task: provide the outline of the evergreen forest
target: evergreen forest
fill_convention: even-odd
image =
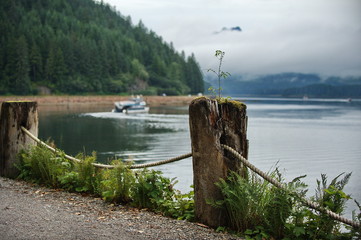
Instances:
[[[178,53],[171,43],[166,42],[152,30],[147,29],[142,22],[133,24],[130,16],[124,16],[114,8],[102,1],[79,0],[0,0],[0,94],[14,94],[18,95],[39,94],[43,92],[59,94],[134,94],[155,95],[164,93],[168,95],[193,94],[204,91],[203,76],[194,55],[186,56],[184,52]]]

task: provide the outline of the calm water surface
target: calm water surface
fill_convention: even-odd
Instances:
[[[308,174],[304,180],[309,186],[309,194],[313,195],[316,184],[316,179],[320,179],[321,172],[327,174],[329,180],[343,172],[353,172],[351,179],[345,190],[361,203],[361,101],[354,100],[350,103],[340,100],[303,100],[249,98],[244,101],[247,105],[249,119],[248,123],[249,155],[249,160],[262,170],[268,171],[277,165],[288,182],[297,176]],[[110,112],[112,104],[103,106],[86,106],[74,108],[69,107],[54,109],[40,109],[39,137],[44,140],[50,138],[54,140],[57,147],[72,155],[82,152],[90,153],[96,150],[98,161],[107,162],[115,158],[120,158],[140,163],[162,160],[181,155],[191,151],[188,121],[188,107],[157,107],[151,108],[150,114],[128,115]],[[178,162],[156,167],[169,177],[177,177],[179,183],[175,186],[183,192],[189,191],[192,183],[192,164],[190,158]],[[357,207],[350,201],[346,215],[350,216],[351,210]]]

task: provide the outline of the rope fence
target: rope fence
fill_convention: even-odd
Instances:
[[[226,145],[221,144],[222,147],[231,153],[246,166],[261,177],[275,186],[282,189],[287,191],[286,186],[268,175],[264,172],[259,169],[252,164],[245,158],[234,149]],[[292,193],[297,196],[302,203],[311,208],[318,211],[326,214],[335,220],[342,222],[355,228],[359,228],[360,224],[358,223],[343,217],[331,211],[324,208],[317,203],[309,200],[302,198],[295,193]],[[132,165],[128,168],[134,169],[157,166],[181,160],[192,156],[192,153],[188,153],[177,157],[161,161],[150,163],[144,164]],[[32,139],[39,144],[44,146],[50,150],[55,153],[59,153],[58,150],[48,145],[36,137],[24,127],[21,127],[22,131]],[[114,165],[110,165],[95,163],[92,164],[96,167],[101,168],[111,169],[117,167]],[[65,154],[65,158],[72,161],[78,162],[82,162],[82,160],[73,157]]]

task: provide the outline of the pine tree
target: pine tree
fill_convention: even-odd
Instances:
[[[28,46],[24,36],[22,36],[13,42],[15,44],[11,44],[10,50],[9,48],[10,54],[8,59],[7,72],[12,74],[8,74],[9,82],[10,86],[9,87],[11,91],[16,94],[23,95],[31,93],[31,87],[29,75],[29,67],[28,50]]]
[[[41,81],[42,71],[43,73],[43,66],[41,53],[39,47],[34,42],[30,50],[29,60],[30,66],[30,77],[32,82],[37,82]]]
[[[187,82],[188,86],[190,86],[192,94],[193,93],[194,94],[202,92],[200,93],[202,93],[204,89],[203,76],[195,57],[193,53],[190,57],[188,57],[186,66]]]
[[[65,66],[63,54],[61,49],[55,46],[55,47],[50,48],[49,55],[47,59],[45,71],[46,71],[46,77],[49,83],[53,86],[57,84],[61,84],[61,82],[65,76],[66,74],[66,66]]]

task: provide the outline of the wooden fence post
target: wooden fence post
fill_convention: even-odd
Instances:
[[[0,124],[0,175],[5,177],[14,178],[19,174],[18,169],[13,165],[17,163],[17,155],[20,150],[36,143],[24,134],[20,127],[23,126],[36,136],[38,136],[38,119],[37,102],[23,101],[25,102],[8,102],[3,102],[1,107]]]
[[[214,183],[219,181],[220,178],[225,179],[229,171],[236,171],[244,175],[242,164],[229,153],[221,148],[221,144],[227,145],[238,151],[243,157],[248,158],[248,141],[246,136],[247,126],[246,105],[235,101],[225,101],[222,103],[203,97],[194,100],[190,103],[189,110],[190,133],[192,145],[193,165],[195,212],[197,220],[211,227],[226,226],[230,226],[225,211],[219,208],[215,208],[205,202],[209,199],[218,200],[222,199],[222,195],[220,190]]]

